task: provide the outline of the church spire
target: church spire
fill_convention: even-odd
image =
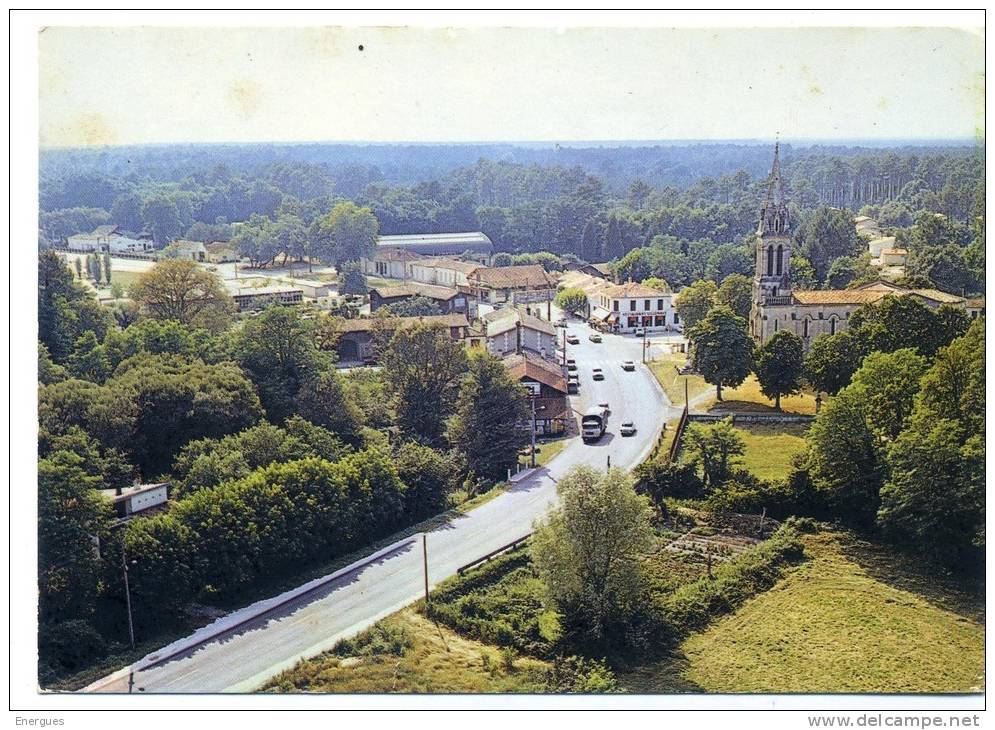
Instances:
[[[770,175],[770,179],[765,206],[772,205],[786,205],[786,200],[780,166],[779,153],[779,141],[775,143],[775,151],[774,158]]]
[[[766,197],[762,207],[758,235],[786,235],[788,231],[788,215],[787,198],[785,193],[779,158],[779,140],[775,145],[775,150]]]

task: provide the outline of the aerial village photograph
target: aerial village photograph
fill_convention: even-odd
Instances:
[[[11,133],[12,153],[26,165],[10,208],[16,223],[8,263],[12,325],[10,566],[13,574],[11,708],[20,724],[98,727],[174,726],[173,710],[680,710],[658,722],[689,728],[715,712],[743,727],[982,727],[985,702],[985,441],[985,11],[889,12],[458,13],[13,12],[12,37],[24,50],[23,94],[38,110]]]

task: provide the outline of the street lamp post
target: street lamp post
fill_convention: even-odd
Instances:
[[[135,642],[130,594],[130,590],[128,572],[129,572],[124,545],[122,537],[122,568],[126,602],[130,647],[133,651],[135,647]]]

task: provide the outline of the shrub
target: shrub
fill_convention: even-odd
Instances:
[[[555,658],[551,667],[538,673],[536,679],[546,692],[555,693],[579,693],[590,694],[623,692],[612,670],[602,661],[573,656]]]
[[[409,633],[405,627],[392,625],[388,623],[378,623],[369,629],[350,639],[345,639],[337,643],[331,652],[341,657],[362,656],[368,657],[391,656],[401,657],[414,645]]]
[[[666,513],[665,498],[696,498],[702,496],[703,484],[693,463],[648,461],[637,466],[634,471],[637,491],[647,495],[659,509]]]
[[[106,640],[89,622],[81,620],[70,620],[44,628],[39,633],[40,642],[39,653],[42,662],[52,668],[57,666],[70,671],[85,667],[94,659],[105,654],[108,649]]]

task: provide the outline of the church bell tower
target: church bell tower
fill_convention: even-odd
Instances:
[[[788,304],[791,292],[789,266],[792,244],[788,207],[780,167],[778,142],[775,146],[775,153],[765,200],[761,209],[756,246],[755,271],[753,281],[753,311],[751,315],[751,326],[754,336],[764,340],[763,311],[765,305]]]

